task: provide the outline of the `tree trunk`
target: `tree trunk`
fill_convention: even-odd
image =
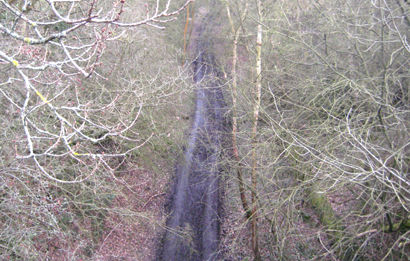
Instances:
[[[252,144],[252,169],[251,173],[252,193],[251,191],[252,211],[251,215],[252,217],[251,223],[252,239],[252,247],[254,254],[254,260],[261,260],[258,243],[258,234],[257,227],[258,217],[257,190],[257,157],[256,152],[257,140],[256,140],[260,106],[261,96],[261,84],[262,74],[261,60],[262,38],[262,5],[260,0],[257,1],[258,17],[257,33],[256,50],[256,74],[255,97],[253,115],[253,119],[252,136],[251,140]]]
[[[185,63],[186,58],[187,44],[187,34],[189,25],[190,15],[190,4],[187,5],[186,16],[186,20],[184,30],[184,34],[183,53],[184,55],[182,65],[186,64]]]
[[[240,24],[236,29],[231,15],[229,5],[226,1],[226,6],[228,18],[230,23],[232,32],[234,35],[233,45],[232,72],[231,70],[232,78],[232,91],[231,89],[232,97],[232,146],[234,159],[236,162],[236,170],[239,190],[241,202],[247,218],[249,219],[251,215],[251,211],[248,204],[246,199],[244,181],[243,183],[242,165],[240,160],[236,137],[238,128],[237,123],[237,59],[238,61],[237,49],[240,33],[239,29],[241,26]],[[246,1],[244,12],[241,14],[240,21],[241,25],[246,16],[248,5]]]

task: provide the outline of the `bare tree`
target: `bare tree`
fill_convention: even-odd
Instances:
[[[258,219],[257,190],[257,169],[258,161],[256,149],[257,144],[257,140],[256,140],[259,115],[261,99],[262,79],[262,25],[263,21],[262,8],[262,2],[257,0],[257,11],[258,17],[256,45],[256,63],[255,70],[256,74],[255,93],[255,97],[253,113],[253,123],[251,139],[252,145],[252,154],[251,158],[252,162],[251,172],[252,186],[252,209],[251,213],[252,221],[251,219],[252,233],[252,246],[254,254],[254,260],[261,260],[258,243],[258,232],[257,225]]]
[[[230,7],[228,2],[226,2],[227,15],[231,26],[231,31],[233,35],[232,58],[232,68],[231,72],[232,76],[232,87],[231,91],[232,97],[232,145],[233,155],[235,159],[236,163],[236,168],[238,183],[239,191],[243,209],[247,218],[251,218],[251,211],[249,207],[245,192],[246,192],[245,187],[242,168],[241,159],[239,153],[237,141],[238,124],[237,121],[237,108],[238,86],[237,64],[238,62],[238,50],[239,38],[241,34],[241,28],[246,17],[247,13],[248,6],[248,2],[245,3],[245,7],[243,11],[240,16],[239,25],[235,27],[235,24],[232,16],[231,15]]]
[[[258,227],[270,233],[259,233],[260,245],[275,259],[295,259],[305,255],[310,258],[353,260],[358,257],[371,260],[408,257],[405,250],[408,233],[409,178],[408,173],[408,79],[406,70],[409,58],[408,37],[408,17],[405,1],[320,1],[300,0],[263,3],[265,10],[262,24],[257,22],[258,8],[250,8],[244,29],[248,33],[258,24],[262,26],[265,38],[262,48],[262,83],[256,135],[259,143],[253,143],[255,117],[242,117],[241,128],[243,134],[237,146],[245,151],[256,151],[256,157],[251,154],[248,168],[252,171],[253,156],[261,163],[257,167],[257,186],[251,181],[249,186],[258,196]],[[240,86],[237,102],[245,111],[255,107],[255,100]],[[249,78],[244,87],[254,83],[248,74],[242,72],[242,79]],[[249,61],[238,65],[240,69],[255,67]],[[256,56],[252,45],[248,40],[246,50]],[[317,220],[322,227],[311,227],[312,220]]]
[[[127,59],[136,59],[125,52],[131,48],[130,40],[141,36],[141,42],[156,34],[150,29],[159,30],[165,28],[192,0],[178,2],[157,0],[144,3],[121,0],[111,2],[99,0],[87,1],[69,0],[25,1],[12,1],[0,0],[0,90],[2,129],[1,161],[0,166],[2,185],[1,206],[2,212],[0,226],[2,237],[0,253],[24,259],[37,258],[41,251],[36,251],[32,238],[41,235],[42,231],[53,234],[62,233],[61,217],[72,220],[75,211],[79,211],[85,216],[84,203],[94,204],[93,198],[97,199],[98,211],[103,211],[105,199],[100,197],[110,189],[104,182],[109,178],[116,179],[114,171],[121,167],[126,157],[148,142],[156,130],[142,128],[141,116],[145,107],[154,107],[157,101],[166,97],[173,91],[167,87],[177,81],[178,74],[171,79],[160,78],[162,74],[159,68],[151,68],[136,60],[128,61],[134,67],[132,74],[137,76],[128,77],[129,69],[117,67],[127,63]],[[56,197],[60,192],[71,197]],[[27,225],[31,218],[34,225]],[[120,45],[125,50],[117,50]]]

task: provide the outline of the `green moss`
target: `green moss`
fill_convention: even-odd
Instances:
[[[404,228],[410,229],[410,217],[405,220],[403,220],[402,225]]]
[[[335,214],[333,209],[325,194],[320,193],[316,192],[319,190],[315,187],[313,187],[309,195],[309,199],[310,203],[319,217],[321,223],[327,227],[328,227],[330,231],[329,235],[332,235],[334,242],[341,238],[342,234],[342,228],[339,220]]]
[[[325,195],[321,194],[318,193],[314,191],[315,192],[311,192],[309,198],[312,206],[317,212],[320,218],[321,222],[325,225],[329,226],[335,223],[336,219],[332,208],[330,204]]]
[[[382,227],[382,231],[385,232],[396,232],[400,230],[401,231],[408,232],[406,231],[410,230],[410,219],[404,219],[400,222],[392,224],[392,227],[389,226],[391,225],[385,225]]]
[[[327,198],[326,194],[322,193],[319,193],[320,189],[317,185],[313,185],[313,186],[306,189],[305,191],[308,196],[308,200],[310,204],[316,213],[319,217],[321,224],[329,228],[329,235],[333,236],[334,242],[341,238],[343,229],[338,218],[335,213],[330,203]],[[301,161],[300,157],[301,153],[299,153],[293,148],[292,155],[295,161],[295,168],[297,168],[298,162]],[[303,182],[306,178],[302,172],[293,173],[297,179]],[[306,217],[302,216],[305,221],[309,221]]]

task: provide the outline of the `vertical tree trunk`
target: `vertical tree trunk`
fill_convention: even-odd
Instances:
[[[244,210],[248,219],[251,215],[251,211],[247,202],[245,192],[245,188],[243,180],[242,168],[238,149],[236,136],[238,127],[237,124],[237,63],[238,57],[237,53],[237,49],[240,33],[240,24],[236,29],[231,15],[229,5],[226,1],[226,6],[228,18],[231,26],[232,33],[234,34],[233,45],[232,72],[231,70],[232,78],[232,88],[231,92],[232,96],[232,143],[234,160],[236,161],[236,168],[240,197],[242,204]],[[246,2],[244,11],[241,15],[240,19],[240,23],[241,25],[246,16],[248,6],[248,2]]]
[[[261,260],[258,243],[258,237],[257,224],[258,220],[257,187],[257,157],[256,153],[257,139],[256,140],[257,132],[257,128],[260,108],[261,96],[261,84],[262,74],[261,60],[262,38],[262,5],[260,0],[257,1],[258,17],[257,33],[256,50],[256,76],[255,93],[255,97],[253,115],[253,119],[252,136],[251,140],[252,144],[252,168],[251,172],[252,190],[251,194],[252,208],[252,212],[251,214],[252,218],[251,222],[252,240],[252,247],[254,254],[254,260]]]
[[[182,65],[186,64],[185,63],[186,58],[187,42],[187,35],[189,23],[190,17],[190,4],[188,4],[186,12],[186,20],[184,30],[184,36],[183,51],[184,55]]]

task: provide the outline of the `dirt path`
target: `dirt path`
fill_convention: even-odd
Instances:
[[[226,106],[215,68],[215,63],[211,54],[207,51],[210,45],[201,35],[204,30],[204,24],[194,29],[198,35],[195,46],[197,57],[193,63],[194,82],[197,86],[196,105],[193,123],[183,161],[177,169],[177,176],[174,190],[170,217],[167,223],[168,228],[164,236],[163,245],[160,256],[162,260],[218,260],[219,235],[220,229],[219,218],[220,200],[218,163],[221,152],[221,144],[223,139],[225,122],[224,115],[226,111]]]

